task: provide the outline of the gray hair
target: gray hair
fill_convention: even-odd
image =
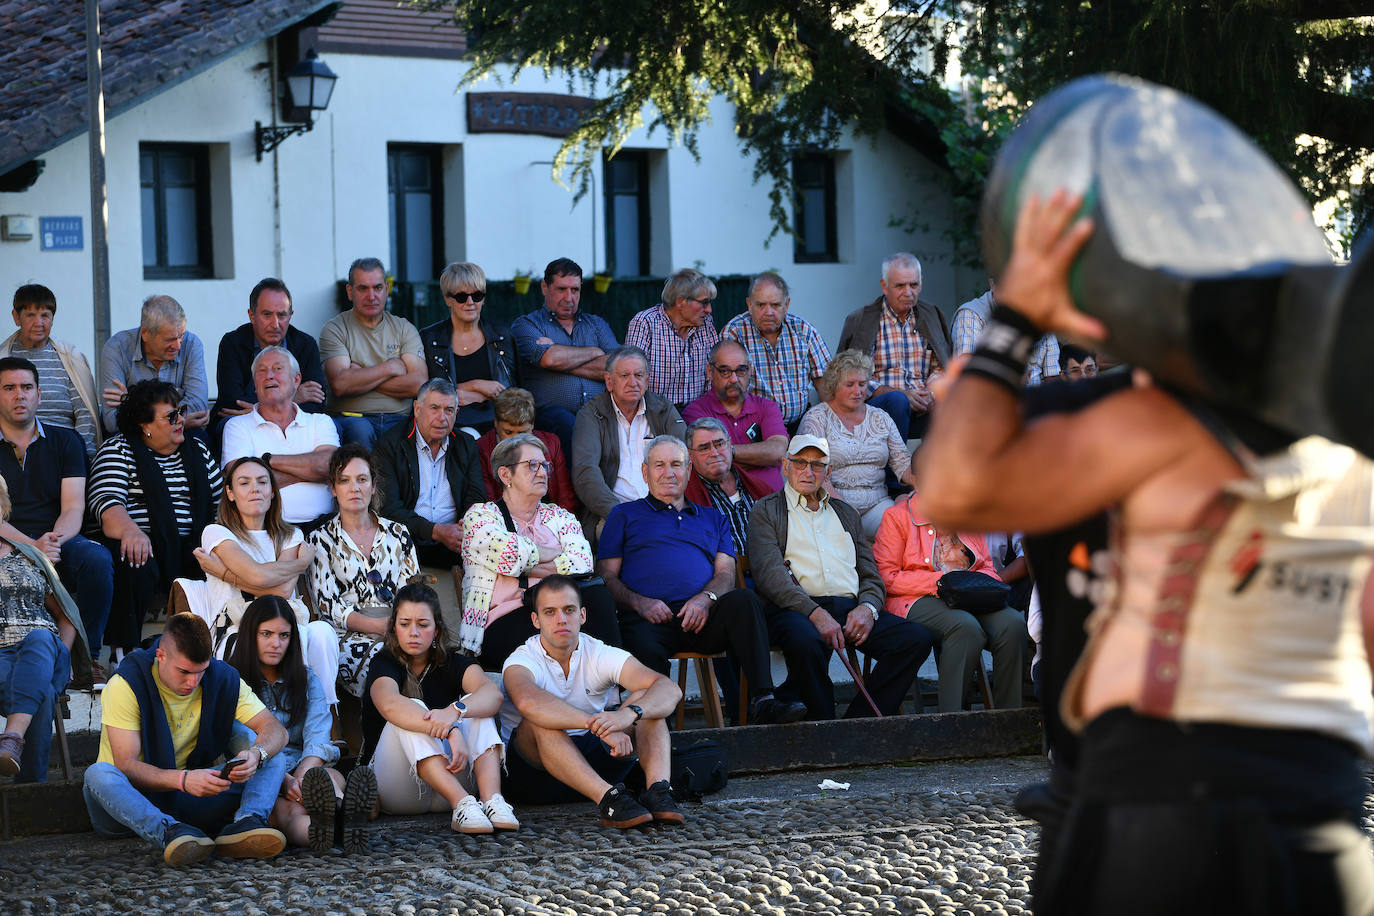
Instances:
[[[650,441],[645,449],[642,463],[646,469],[649,465],[650,456],[655,449],[663,445],[672,445],[678,450],[685,462],[690,461],[690,456],[685,442],[676,436],[669,434],[663,434],[655,437]]]
[[[828,401],[834,394],[845,374],[853,372],[861,374],[866,380],[872,376],[874,369],[874,361],[860,350],[848,349],[836,354],[827,367],[817,383],[817,388],[823,399]]]
[[[466,262],[455,262],[447,265],[439,277],[439,284],[443,293],[448,294],[454,293],[464,289],[479,292],[486,292],[486,280],[485,275],[481,267],[474,263]]]
[[[923,280],[923,271],[920,261],[913,254],[906,252],[897,252],[887,257],[882,263],[881,277],[885,284],[888,280],[892,268],[899,266],[916,270],[918,282]]]
[[[715,417],[705,416],[693,421],[686,429],[686,443],[693,443],[695,432],[705,429],[718,431],[726,437],[727,442],[731,442],[729,432],[722,421]]]
[[[646,352],[638,347],[631,345],[624,345],[612,351],[606,358],[604,371],[606,375],[612,375],[615,365],[623,359],[632,357],[641,360],[647,369],[649,365],[649,358]]]
[[[706,297],[714,299],[718,291],[713,281],[703,273],[692,268],[684,268],[674,273],[666,282],[661,295],[661,302],[666,307],[672,307],[678,298],[692,298],[700,291],[706,291]]]
[[[422,401],[427,394],[437,392],[442,396],[457,399],[457,390],[451,381],[442,377],[436,377],[428,380],[420,387],[415,398],[417,402]]]
[[[183,308],[173,297],[165,295],[154,295],[148,297],[143,303],[141,312],[140,329],[154,334],[167,323],[178,324],[184,327],[186,323],[186,316]]]
[[[347,283],[352,286],[354,282],[355,272],[360,271],[364,272],[379,271],[385,278],[386,272],[383,263],[380,259],[373,257],[365,257],[354,260],[351,264],[347,273]]]
[[[285,356],[293,373],[300,374],[301,370],[297,358],[288,350],[281,346],[274,345],[263,348],[254,358],[250,367],[250,374],[255,375],[259,364],[265,357],[279,355]]]
[[[772,271],[765,271],[753,277],[748,287],[747,298],[752,299],[756,289],[762,283],[772,284],[782,295],[784,299],[790,298],[790,291],[786,282],[779,273]]]
[[[548,450],[542,440],[530,433],[521,433],[497,443],[491,455],[490,464],[492,476],[499,481],[500,477],[496,472],[501,468],[513,468],[518,463],[520,450],[523,446],[532,446],[538,448],[547,461],[548,457]]]

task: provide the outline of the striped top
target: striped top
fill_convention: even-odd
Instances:
[[[83,441],[88,457],[94,456],[97,448],[96,435],[96,420],[79,396],[56,349],[50,340],[39,349],[29,349],[16,340],[12,345],[10,356],[31,360],[38,370],[41,398],[37,413],[38,419],[42,422],[76,431]]]
[[[105,441],[96,454],[88,489],[88,517],[98,531],[103,512],[117,505],[124,507],[134,522],[145,532],[150,531],[149,514],[144,485],[137,475],[132,449],[124,436],[120,434]],[[153,455],[160,466],[168,488],[180,536],[191,535],[192,518],[189,483],[179,451],[169,456]],[[192,439],[192,451],[200,454],[206,466],[212,507],[217,506],[223,491],[223,480],[219,466],[200,439]]]

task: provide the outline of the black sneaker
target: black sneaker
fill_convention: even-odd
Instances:
[[[806,717],[807,711],[805,704],[800,702],[780,700],[772,696],[755,700],[750,712],[750,723],[755,724],[784,724],[796,722]]]
[[[678,807],[672,790],[667,780],[661,780],[651,785],[640,794],[639,800],[645,809],[649,811],[654,821],[668,824],[679,825],[685,821],[684,815]]]
[[[368,765],[358,765],[350,772],[345,782],[342,825],[342,847],[345,853],[351,855],[369,853],[369,824],[378,800],[378,788],[374,770]]]
[[[214,841],[216,849],[224,855],[236,858],[270,858],[276,856],[285,848],[286,842],[284,834],[268,825],[262,817],[257,815],[250,815],[235,822],[221,831]]]
[[[638,826],[650,822],[654,816],[630,794],[622,783],[618,783],[605,793],[599,804],[601,825],[622,829]]]
[[[338,804],[333,781],[324,767],[317,766],[308,770],[301,780],[300,789],[303,806],[309,818],[308,845],[315,852],[326,852],[333,848],[335,836],[335,824]]]
[[[176,867],[197,863],[209,857],[215,850],[215,842],[199,829],[184,823],[175,823],[166,829],[164,836],[163,858],[167,864]]]

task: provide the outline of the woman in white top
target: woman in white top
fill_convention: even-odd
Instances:
[[[858,350],[845,350],[836,355],[816,384],[825,402],[808,410],[799,424],[798,433],[824,437],[829,443],[830,474],[825,486],[829,493],[847,503],[860,514],[863,530],[870,539],[875,535],[885,510],[893,505],[885,481],[885,470],[889,468],[902,484],[911,486],[910,454],[889,414],[867,404],[869,380],[873,372],[873,360]]]
[[[207,620],[214,636],[217,656],[225,659],[232,653],[241,619],[248,603],[259,596],[276,595],[287,600],[294,610],[307,663],[320,680],[327,702],[332,706],[338,702],[334,686],[338,664],[337,642],[332,627],[325,621],[310,622],[308,608],[295,592],[299,576],[310,567],[316,548],[304,543],[300,530],[281,519],[281,496],[273,473],[256,455],[236,459],[224,469],[225,487],[216,523],[206,526],[201,537],[201,547],[193,551],[208,579],[203,583],[178,580],[192,609]]]

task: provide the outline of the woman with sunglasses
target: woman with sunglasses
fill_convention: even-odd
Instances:
[[[310,589],[318,614],[332,624],[339,640],[338,682],[355,697],[361,697],[371,658],[381,649],[395,595],[406,582],[420,573],[414,542],[405,526],[377,515],[376,469],[370,451],[358,444],[348,444],[335,451],[328,466],[329,484],[340,512],[309,536],[308,543],[316,549],[310,569]]]
[[[486,294],[486,282],[483,270],[472,262],[449,263],[438,279],[450,317],[425,328],[421,332],[429,378],[446,378],[458,388],[458,411],[455,428],[468,427],[481,434],[491,429],[493,422],[493,400],[502,390],[517,383],[515,350],[510,328],[501,322],[481,316]]]
[[[305,666],[302,635],[295,610],[281,595],[265,595],[248,604],[242,617],[239,638],[228,661],[288,732],[287,746],[280,752],[287,759],[287,770],[269,821],[294,844],[325,852],[337,844],[350,854],[367,852],[366,824],[377,801],[376,780],[368,766],[354,767],[347,780],[332,766],[340,758],[339,748],[330,741],[331,716],[320,678]],[[236,722],[234,740],[246,747],[252,743],[252,732]]]
[[[464,516],[462,549],[464,564],[460,647],[479,658],[485,670],[500,671],[507,656],[537,632],[528,613],[522,610],[524,590],[553,572],[583,580],[581,590],[588,617],[582,630],[615,647],[621,642],[614,601],[602,580],[586,581],[592,570],[592,554],[578,519],[560,506],[542,501],[547,492],[550,469],[545,443],[527,432],[500,441],[492,451],[491,468],[502,487],[501,499],[472,506]]]
[[[114,560],[114,594],[105,642],[118,650],[128,650],[141,643],[144,614],[168,594],[174,580],[180,576],[199,578],[203,575],[193,553],[207,524],[213,522],[223,486],[219,465],[201,439],[186,436],[181,392],[168,381],[146,380],[130,385],[115,414],[118,434],[106,440],[98,451],[92,466],[87,502],[90,524],[97,527]]]
[[[209,623],[217,657],[227,658],[234,654],[234,645],[247,604],[264,595],[278,595],[292,608],[300,631],[300,650],[321,682],[329,707],[338,704],[334,686],[338,661],[338,642],[331,625],[323,620],[310,622],[309,610],[296,592],[299,576],[309,569],[316,549],[306,544],[300,530],[283,520],[281,494],[274,474],[257,455],[234,459],[224,470],[225,485],[216,523],[207,526],[194,553],[207,578],[204,584],[178,580],[192,610]]]

